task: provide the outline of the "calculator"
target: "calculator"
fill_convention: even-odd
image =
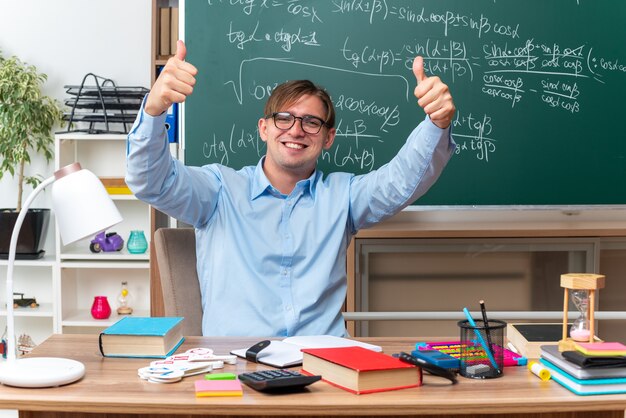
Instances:
[[[285,392],[298,391],[304,389],[304,387],[321,379],[321,376],[317,375],[310,376],[302,374],[296,371],[277,369],[238,374],[239,380],[248,386],[258,391],[269,392]]]

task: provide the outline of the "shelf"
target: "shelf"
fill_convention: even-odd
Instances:
[[[39,307],[35,308],[14,308],[14,317],[53,317],[53,307],[52,303],[41,303]],[[7,312],[6,309],[0,309],[0,316],[6,316]]]
[[[56,261],[56,256],[53,254],[48,254],[43,257],[39,259],[35,260],[16,260],[15,265],[16,267],[20,266],[29,267],[53,267]],[[0,260],[0,266],[8,266],[8,260]]]
[[[127,135],[123,134],[98,134],[96,135],[84,133],[67,133],[58,133],[54,136],[62,142],[69,141],[90,141],[94,142],[99,141],[127,141]]]
[[[108,320],[99,320],[93,319],[89,310],[78,310],[66,315],[64,319],[60,322],[62,326],[89,327],[108,327],[127,315],[119,315],[114,312]],[[150,312],[147,310],[136,310],[132,316],[141,317],[146,317],[150,316]]]
[[[113,261],[118,261],[122,262],[127,261],[149,261],[149,255],[148,251],[143,254],[132,254],[127,252],[126,247],[120,251],[93,253],[87,248],[73,247],[64,248],[65,251],[59,255],[62,265],[67,264],[67,260],[88,260],[93,262],[106,261],[108,262]]]
[[[149,260],[146,258],[145,260],[135,261],[121,261],[113,262],[105,260],[99,261],[62,261],[59,266],[63,269],[69,268],[102,269],[150,269]]]
[[[129,194],[109,194],[110,198],[115,201],[117,200],[134,201],[138,201],[138,200],[135,195]]]

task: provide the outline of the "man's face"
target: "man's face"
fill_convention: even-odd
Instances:
[[[314,170],[318,159],[323,149],[327,150],[331,147],[335,136],[335,129],[329,129],[325,126],[316,134],[307,133],[302,129],[301,120],[296,118],[294,125],[287,130],[281,130],[275,126],[274,120],[270,117],[260,119],[258,125],[260,136],[267,146],[267,150],[264,168],[269,179],[275,176],[286,175],[300,179],[308,178]],[[288,112],[296,117],[313,116],[325,121],[326,112],[322,102],[317,96],[304,95],[297,102],[286,108],[278,110],[282,112]]]

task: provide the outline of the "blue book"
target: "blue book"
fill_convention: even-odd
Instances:
[[[131,357],[154,358],[166,358],[174,353],[184,340],[182,333],[183,317],[137,317],[129,316],[121,319],[103,331],[99,337],[99,346],[101,354],[106,357]]]
[[[550,370],[551,378],[569,390],[578,395],[589,395],[612,394],[617,394],[626,393],[626,378],[610,378],[588,379],[578,379],[568,374],[564,371],[543,358],[539,361]]]

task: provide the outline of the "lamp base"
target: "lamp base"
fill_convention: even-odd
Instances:
[[[30,388],[38,388],[58,386],[68,384],[76,381],[83,377],[85,373],[85,368],[83,364],[77,361],[69,359],[48,357],[34,357],[32,358],[19,359],[12,361],[7,361],[0,365],[0,383],[10,386]]]

